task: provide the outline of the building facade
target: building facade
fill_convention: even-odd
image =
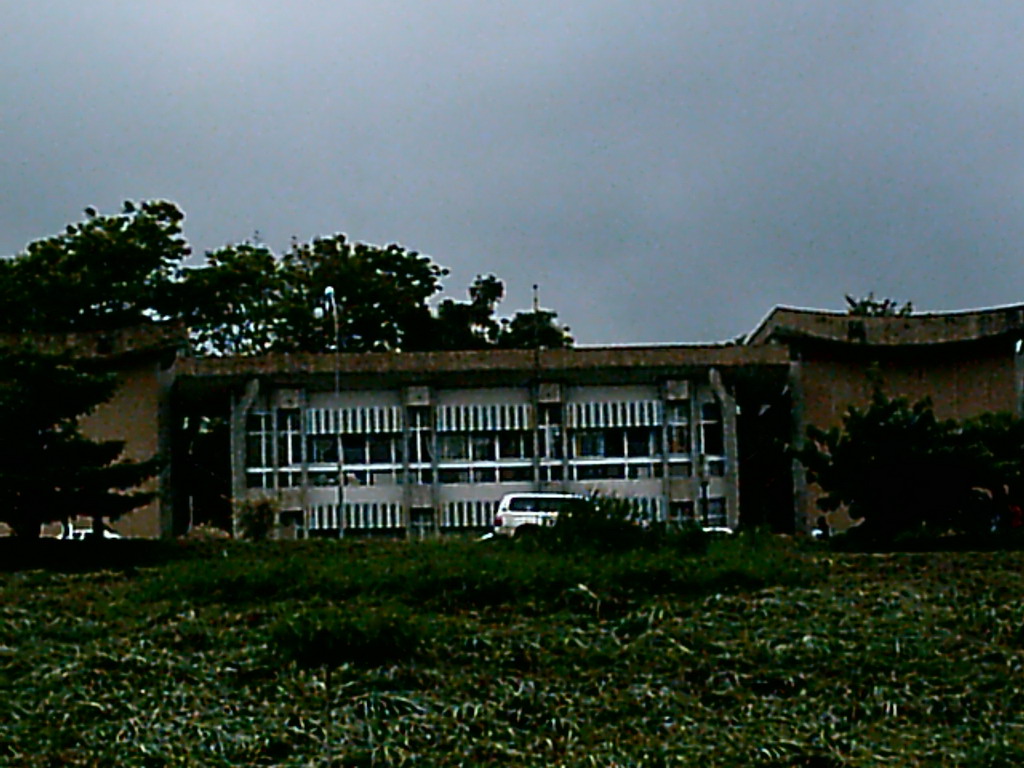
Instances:
[[[284,529],[294,536],[425,535],[484,531],[490,528],[502,495],[520,492],[596,493],[630,500],[644,520],[673,524],[691,520],[707,525],[735,527],[739,519],[739,472],[734,371],[778,356],[775,350],[752,351],[729,346],[681,346],[387,355],[293,356],[244,361],[220,360],[194,361],[183,374],[197,385],[222,385],[231,398],[233,496],[238,500],[272,500]]]

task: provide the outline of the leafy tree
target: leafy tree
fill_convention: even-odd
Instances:
[[[206,266],[186,271],[182,292],[185,317],[191,329],[197,354],[244,355],[274,352],[326,352],[338,346],[343,351],[363,352],[399,349],[431,319],[426,301],[440,289],[440,278],[446,272],[426,257],[393,244],[383,247],[351,242],[342,234],[294,244],[280,259],[263,246],[247,244],[226,247],[209,254]]]
[[[19,257],[0,262],[0,328],[7,332],[108,330],[152,321],[176,315],[175,278],[181,263],[190,251],[180,231],[184,215],[172,202],[152,201],[139,204],[125,202],[121,214],[104,216],[89,208],[84,221],[68,225],[64,233],[31,243]]]
[[[468,290],[469,302],[459,302],[447,298],[439,304],[428,333],[414,341],[417,349],[477,349],[500,348],[506,349],[559,348],[571,346],[573,340],[567,328],[557,325],[555,312],[538,309],[530,312],[518,312],[513,318],[496,318],[497,307],[505,295],[504,283],[493,275],[478,276]]]
[[[430,333],[416,341],[424,349],[483,349],[494,345],[498,337],[500,327],[494,316],[496,310],[505,293],[504,284],[494,275],[478,276],[468,290],[469,302],[458,302],[447,298],[438,305]]]
[[[433,312],[428,301],[442,290],[441,280],[448,272],[427,257],[396,244],[379,246],[349,241],[343,233],[294,244],[280,257],[259,243],[229,245],[207,254],[203,264],[185,265],[190,250],[182,234],[183,213],[170,201],[150,201],[125,204],[118,215],[101,215],[89,208],[83,221],[68,226],[64,233],[32,243],[14,259],[0,260],[0,332],[104,330],[145,323],[182,323],[188,328],[196,355],[251,355],[279,352],[371,351],[504,348],[569,345],[572,337],[554,322],[554,312],[518,313],[514,318],[498,320],[495,315],[505,287],[495,275],[479,276],[470,287],[468,303],[444,299]]]
[[[909,301],[901,305],[895,300],[887,298],[876,300],[872,291],[866,297],[858,298],[846,295],[847,311],[850,316],[877,317],[907,317],[913,313],[913,304]]]
[[[573,339],[569,332],[569,328],[561,326],[556,322],[557,313],[547,310],[536,309],[532,311],[519,311],[510,319],[504,319],[497,340],[497,347],[510,349],[563,348],[572,346]]]
[[[281,300],[276,308],[281,318],[281,331],[275,343],[280,351],[322,351],[334,342],[324,326],[333,322],[333,311],[317,322],[315,312],[328,287],[333,287],[339,325],[339,342],[343,351],[382,351],[403,349],[406,337],[429,316],[426,301],[441,290],[440,280],[447,272],[427,257],[393,243],[383,247],[348,241],[344,235],[339,234],[302,244],[295,244],[282,260],[283,286]]]
[[[867,408],[849,407],[841,425],[826,431],[812,426],[807,431],[809,442],[795,453],[806,469],[809,480],[818,484],[824,492],[817,505],[824,511],[832,511],[845,504],[853,517],[864,517],[866,530],[879,539],[888,539],[900,533],[916,529],[967,533],[988,531],[999,508],[990,502],[1005,503],[1009,491],[1021,487],[1020,463],[1024,453],[1024,424],[1010,416],[987,415],[961,425],[957,421],[937,419],[928,398],[912,404],[905,398],[889,398],[877,387]]]
[[[265,247],[245,243],[237,245],[230,245],[208,254],[205,266],[185,270],[178,291],[178,316],[188,325],[194,353],[237,356],[261,354],[274,349],[276,316],[275,309],[281,290],[279,263],[273,253]]]
[[[97,531],[105,518],[113,519],[151,500],[153,494],[132,489],[157,472],[157,459],[141,462],[118,460],[124,445],[119,441],[92,441],[80,433],[78,419],[109,398],[115,385],[112,376],[88,372],[66,355],[54,356],[22,348],[0,350],[0,431],[4,436],[5,456],[0,465],[0,520],[7,522],[19,536],[37,537],[41,524],[79,515],[91,516]]]

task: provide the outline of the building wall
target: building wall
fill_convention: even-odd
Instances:
[[[860,355],[852,359],[836,355],[805,355],[799,365],[803,394],[803,422],[821,427],[839,425],[849,405],[863,405],[869,402],[876,371],[885,392],[906,397],[913,402],[929,396],[939,417],[961,419],[991,411],[1015,412],[1017,408],[1017,388],[1015,382],[1015,362],[1012,346],[1008,341],[1004,346],[989,349],[933,350],[926,354],[897,353],[882,360],[869,360]]]
[[[551,382],[532,386],[484,387],[407,387],[310,392],[303,389],[265,388],[257,396],[236,399],[236,435],[235,488],[242,498],[271,497],[278,502],[284,523],[293,523],[298,535],[416,535],[489,529],[500,497],[511,492],[548,491],[603,494],[635,500],[651,521],[676,521],[692,516],[708,524],[736,526],[738,505],[734,402],[721,383],[705,374],[688,380],[624,385],[589,385]]]
[[[118,386],[112,398],[82,420],[83,433],[95,440],[119,440],[125,443],[122,457],[140,461],[149,459],[161,452],[166,425],[163,410],[166,405],[171,373],[162,370],[157,361],[151,357],[126,360],[118,363],[117,374]],[[151,503],[137,509],[110,525],[124,536],[156,538],[166,534],[169,520],[165,520],[163,499],[158,495]],[[160,475],[150,479],[141,490],[160,492],[161,488]]]

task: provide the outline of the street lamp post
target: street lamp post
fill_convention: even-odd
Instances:
[[[331,408],[337,409],[340,396],[340,336],[339,313],[334,286],[327,286],[324,291],[323,300],[323,306],[318,306],[314,311],[314,316],[320,319],[324,316],[325,307],[331,314],[333,333],[334,363],[334,396]],[[340,431],[335,435],[338,469],[338,487],[337,498],[339,521],[339,537],[343,537],[345,528],[344,489],[344,481],[343,448]]]

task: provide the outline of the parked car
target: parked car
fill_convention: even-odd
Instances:
[[[514,493],[505,495],[500,501],[494,520],[494,534],[509,537],[525,535],[541,527],[553,526],[558,518],[559,513],[569,511],[586,503],[586,498],[575,494],[543,493]]]

